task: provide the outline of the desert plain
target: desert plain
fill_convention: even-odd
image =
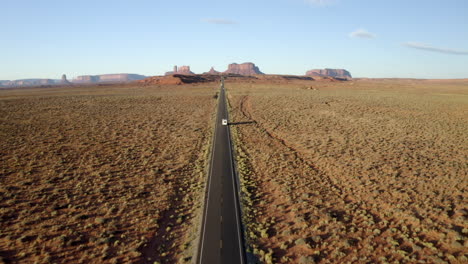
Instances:
[[[196,247],[198,230],[197,213],[202,206],[205,169],[205,165],[211,140],[213,118],[216,101],[213,97],[215,84],[200,86],[185,86],[143,87],[124,85],[1,90],[0,95],[0,175],[0,263],[174,263],[180,259],[190,261]]]
[[[237,147],[237,159],[241,178],[248,250],[265,263],[468,263],[468,247],[467,159],[468,151],[468,80],[413,80],[391,79],[361,79],[345,82],[299,82],[274,84],[270,83],[227,83],[232,121],[241,124],[232,127]]]
[[[350,81],[283,79],[228,79],[225,84],[229,104],[231,128],[240,180],[246,244],[250,258],[265,263],[468,263],[468,136],[468,80],[355,79]],[[181,85],[157,84],[137,84],[0,90],[0,263],[191,263],[195,260],[212,139],[218,82]]]

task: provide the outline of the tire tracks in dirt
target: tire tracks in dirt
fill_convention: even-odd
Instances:
[[[294,160],[298,160],[300,164],[306,164],[308,168],[315,172],[317,176],[322,178],[337,195],[341,196],[343,193],[342,188],[335,184],[333,182],[330,177],[320,170],[315,165],[303,158],[295,148],[285,140],[275,134],[262,125],[262,122],[254,118],[251,113],[252,109],[249,96],[243,96],[240,102],[240,110],[243,115],[247,118],[255,121],[257,126],[259,130],[265,133],[271,140],[276,142],[283,147],[289,151],[293,156]]]
[[[190,261],[193,256],[185,256],[184,253],[192,247],[196,247],[190,236],[192,236],[191,229],[198,229],[195,225],[197,215],[196,210],[202,206],[197,205],[197,194],[200,201],[202,198],[202,191],[196,188],[203,185],[203,179],[194,167],[203,163],[205,158],[203,155],[202,146],[206,144],[208,135],[204,135],[197,143],[195,149],[200,150],[199,155],[191,155],[189,162],[184,166],[182,166],[170,172],[171,175],[175,175],[173,179],[167,179],[173,182],[173,188],[169,200],[170,207],[161,213],[158,223],[158,228],[152,237],[149,238],[145,244],[141,246],[139,250],[142,254],[141,263],[146,263],[150,264],[157,263],[177,263],[181,257],[186,261]]]
[[[271,169],[271,171],[265,171],[253,166],[251,157],[254,150],[245,151],[254,175],[254,182],[257,182],[257,189],[260,193],[254,195],[257,201],[252,207],[259,208],[261,213],[257,213],[257,220],[265,222],[272,219],[265,219],[264,215],[276,215],[277,222],[290,223],[296,222],[294,226],[296,230],[312,225],[320,225],[318,219],[330,219],[329,225],[339,228],[344,228],[339,236],[347,236],[351,241],[355,241],[348,233],[360,236],[352,230],[357,226],[362,226],[365,221],[354,213],[348,213],[350,208],[352,212],[361,212],[368,217],[372,217],[377,226],[383,220],[381,214],[368,204],[351,193],[311,162],[301,155],[301,153],[285,140],[266,127],[262,121],[254,116],[250,96],[241,96],[237,107],[233,107],[234,113],[237,109],[244,118],[254,121],[254,125],[250,126],[240,133],[240,141],[244,141],[248,136],[250,141],[256,134],[263,138],[254,140],[269,147],[272,153],[265,161],[259,161],[258,156],[256,162],[261,168]],[[292,258],[305,254],[314,254],[311,249],[296,248],[287,250],[278,249],[280,241],[276,238],[271,241],[264,239],[258,244],[253,246],[273,250],[276,259],[287,256]],[[285,180],[280,177],[268,177],[269,174],[293,173],[292,179]],[[327,257],[327,249],[313,258],[317,261]],[[280,229],[285,228],[279,224],[275,230],[269,230],[270,234],[277,235]],[[313,211],[307,210],[303,206],[315,206],[315,212],[319,215],[314,215]],[[297,224],[298,220],[304,219],[300,228]],[[389,228],[384,226],[379,229],[384,232]],[[280,262],[288,262],[292,259],[286,258]],[[284,201],[283,196],[289,196],[289,200]],[[279,212],[278,208],[284,208],[283,213]],[[396,224],[390,219],[385,219],[392,224]],[[323,239],[328,239],[328,235],[322,235]],[[340,221],[342,224],[333,224]]]
[[[262,120],[255,119],[252,114],[252,107],[249,96],[244,96],[240,103],[240,110],[244,116],[255,121],[261,131],[263,131],[266,135],[280,144],[293,154],[294,158],[300,161],[299,164],[304,164],[318,174],[316,176],[325,181],[327,185],[327,189],[331,191],[329,195],[342,197],[344,200],[348,200],[348,202],[357,205],[356,210],[365,210],[372,214],[374,218],[380,219],[379,213],[372,209],[371,207],[363,197],[358,197],[354,194],[344,190],[345,188],[334,182],[334,179],[321,170],[314,164],[302,156],[300,151],[299,151],[291,144],[286,140],[277,135],[273,131],[280,125],[276,125],[274,129],[269,129],[264,126]],[[379,200],[379,204],[384,205],[385,208],[391,208],[390,204],[383,200]],[[408,217],[412,221],[416,221],[415,217]],[[316,181],[313,183],[321,183]],[[387,221],[392,222],[388,218]]]

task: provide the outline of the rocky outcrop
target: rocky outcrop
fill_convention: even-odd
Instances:
[[[216,75],[221,74],[221,73],[215,70],[214,67],[211,67],[210,71],[204,73],[202,74]]]
[[[1,82],[1,86],[4,87],[21,87],[36,86],[55,85],[57,81],[50,79],[19,79],[21,80],[3,81]]]
[[[234,63],[229,65],[227,70],[223,73],[230,74],[250,75],[252,75],[263,74],[255,64],[249,62],[247,63],[240,64]]]
[[[300,81],[314,81],[314,78],[306,76],[285,75],[284,75],[263,75],[259,76],[256,76],[258,80],[272,82],[276,83],[277,82],[281,82]]]
[[[63,74],[61,80],[60,79],[60,84],[63,84],[66,85],[71,83],[67,80],[66,74]]]
[[[179,66],[174,66],[174,70],[169,72],[166,72],[165,74],[166,76],[171,75],[177,74],[186,75],[193,75],[194,73],[190,71],[190,66],[183,66],[177,67]]]
[[[104,83],[117,83],[133,81],[138,80],[142,80],[146,78],[146,76],[135,74],[105,74],[103,75],[85,75],[77,77],[71,82],[81,84]],[[65,74],[63,74],[61,79],[55,79],[57,80],[49,79],[24,79],[8,81],[0,81],[0,87],[8,88],[11,87],[18,87],[41,86],[64,85],[72,84],[67,79]]]
[[[94,83],[99,81],[99,77],[98,76],[88,75],[85,75],[81,76],[77,76],[73,81],[73,82],[78,83]]]
[[[344,69],[314,69],[306,72],[306,76],[325,77],[330,77],[342,79],[352,79],[351,73]]]
[[[139,83],[146,86],[147,85],[179,85],[186,84],[201,83],[219,81],[221,77],[220,76],[206,75],[186,75],[174,74],[176,75],[158,76],[150,77],[139,81]]]
[[[190,66],[182,66],[180,67],[179,68],[177,72],[177,74],[187,75],[194,74],[192,71],[191,73]]]
[[[135,74],[105,74],[103,75],[88,75],[78,76],[72,81],[75,83],[104,83],[102,82],[109,83],[127,82],[131,81],[140,80],[146,78],[146,76]]]

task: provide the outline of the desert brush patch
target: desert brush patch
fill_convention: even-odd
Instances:
[[[213,98],[214,86],[137,87],[116,85],[107,87],[85,87],[26,90],[0,90],[0,137],[2,142],[0,152],[0,256],[4,262],[27,263],[172,263],[179,261],[190,261],[197,243],[198,213],[201,209],[204,192],[206,159],[211,141],[213,112],[216,102]]]
[[[356,80],[340,83],[298,82],[287,84],[270,84],[232,83],[227,85],[232,122],[250,122],[243,125],[233,126],[241,183],[248,250],[265,263],[466,263],[468,255],[467,159],[468,153],[468,83],[454,82],[411,80]]]

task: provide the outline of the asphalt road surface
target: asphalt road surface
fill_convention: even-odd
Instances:
[[[214,143],[210,171],[207,188],[207,199],[205,203],[204,214],[202,222],[201,238],[198,256],[197,263],[210,264],[241,264],[245,263],[245,254],[243,244],[237,184],[237,180],[233,169],[229,127],[228,125],[222,125],[222,119],[228,119],[224,88],[224,81],[221,86],[216,123]]]

